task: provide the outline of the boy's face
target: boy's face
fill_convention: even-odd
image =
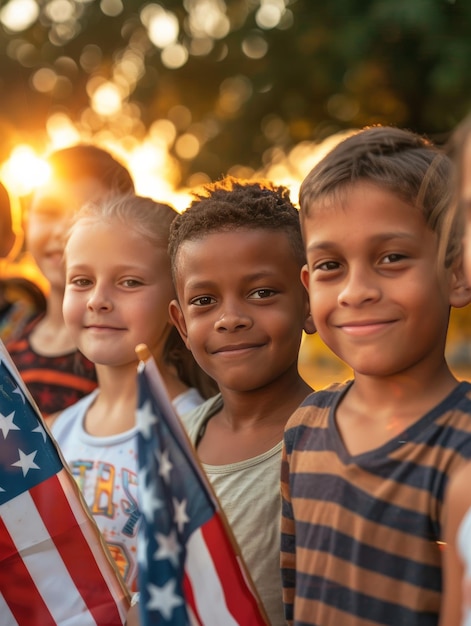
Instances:
[[[228,389],[239,392],[258,390],[297,372],[298,354],[303,328],[309,315],[308,298],[300,280],[300,268],[285,233],[261,229],[238,229],[234,231],[211,233],[197,241],[185,241],[178,250],[176,284],[178,299],[170,305],[170,314],[190,350],[201,367],[216,380],[221,390]]]
[[[303,224],[307,253],[307,265],[302,272],[302,279],[310,294],[311,309],[318,332],[327,345],[358,374],[382,376],[391,376],[428,364],[442,362],[448,321],[453,273],[437,265],[438,237],[427,225],[421,212],[403,201],[394,194],[366,181],[359,181],[346,191],[341,202],[333,200],[321,208],[314,206]]]
[[[63,262],[64,243],[74,215],[85,202],[92,201],[107,191],[97,179],[79,179],[75,182],[52,180],[36,191],[32,199],[27,218],[26,231],[26,237],[27,247],[39,268],[50,284],[52,288],[63,289],[65,284],[65,272]]]
[[[469,283],[471,284],[471,134],[470,134],[464,148],[462,162],[462,182],[461,197],[465,213],[465,226],[464,249],[464,263],[466,276]]]

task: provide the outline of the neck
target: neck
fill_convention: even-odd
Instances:
[[[295,375],[276,380],[261,389],[245,392],[235,392],[231,390],[221,389],[224,404],[221,414],[225,420],[229,422],[236,428],[243,425],[250,426],[267,421],[274,424],[278,423],[280,427],[284,426],[290,416],[303,401],[313,390],[301,377],[296,370]]]
[[[391,414],[397,416],[415,414],[421,415],[435,406],[445,398],[457,386],[458,381],[449,368],[445,360],[433,370],[422,371],[416,370],[412,373],[400,374],[393,377],[375,377],[356,374],[354,382],[348,395],[357,402],[372,411],[379,417],[383,414],[386,418]]]
[[[175,368],[171,367],[166,364],[162,363],[158,363],[158,367],[163,381],[165,385],[168,396],[172,400],[181,394],[188,390],[189,387],[184,383],[179,378]]]
[[[137,363],[132,365],[120,368],[112,368],[101,365],[96,365],[97,375],[99,386],[99,394],[87,413],[85,427],[88,433],[97,436],[108,436],[123,433],[135,427],[135,416],[137,404]]]
[[[51,289],[47,299],[47,308],[43,320],[47,320],[49,325],[59,326],[63,326],[64,324],[62,308],[63,302],[64,292],[63,290]]]

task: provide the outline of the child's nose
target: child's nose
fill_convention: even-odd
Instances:
[[[252,321],[249,315],[248,315],[238,307],[226,307],[217,320],[215,324],[215,329],[219,331],[227,331],[232,332],[250,327],[252,325]]]
[[[113,307],[111,299],[107,293],[105,289],[97,285],[90,294],[88,301],[88,308],[92,310],[102,310],[110,311]]]
[[[377,277],[374,271],[367,268],[351,268],[343,284],[338,297],[338,302],[342,305],[359,306],[365,303],[376,301],[380,298],[381,291]]]

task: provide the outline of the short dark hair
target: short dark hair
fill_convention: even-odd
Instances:
[[[127,168],[108,151],[95,145],[85,144],[78,144],[54,151],[46,158],[53,171],[53,175],[61,180],[73,182],[78,179],[85,178],[97,179],[106,189],[113,192],[124,193],[134,191],[134,182]]]
[[[200,239],[211,233],[240,229],[263,229],[285,233],[291,245],[295,257],[301,267],[305,262],[305,254],[301,234],[298,209],[291,202],[288,188],[275,185],[269,181],[259,182],[242,181],[228,177],[204,188],[205,193],[200,195],[195,194],[196,198],[185,211],[176,217],[170,228],[169,250],[174,278],[176,270],[175,262],[178,251],[183,242]]]
[[[301,225],[314,209],[316,205],[328,203],[333,199],[342,197],[357,181],[368,181],[390,191],[407,203],[420,209],[429,227],[437,233],[445,262],[448,266],[460,252],[460,238],[457,232],[450,232],[444,226],[447,214],[452,206],[452,187],[450,183],[453,173],[453,164],[447,155],[429,140],[409,130],[385,126],[375,126],[362,129],[337,144],[311,171],[305,178],[300,189],[300,209]]]

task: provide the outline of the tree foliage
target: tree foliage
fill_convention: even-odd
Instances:
[[[125,145],[145,138],[158,120],[170,120],[174,133],[168,141],[168,152],[179,165],[181,185],[200,172],[213,179],[242,166],[256,170],[274,158],[276,151],[288,151],[301,141],[319,141],[335,131],[377,123],[391,123],[425,133],[440,143],[471,107],[471,76],[468,65],[471,54],[471,2],[467,0],[169,0],[149,3],[133,0],[37,0],[30,21],[19,25],[12,20],[13,9],[24,9],[26,0],[11,0],[2,4],[0,38],[0,129],[3,140],[0,150],[3,159],[18,142],[26,141],[39,148],[47,146],[47,121],[56,114],[65,114],[84,136],[114,136]],[[95,100],[99,89],[113,84],[117,90],[120,106],[103,112]],[[151,29],[160,24],[160,40]]]

